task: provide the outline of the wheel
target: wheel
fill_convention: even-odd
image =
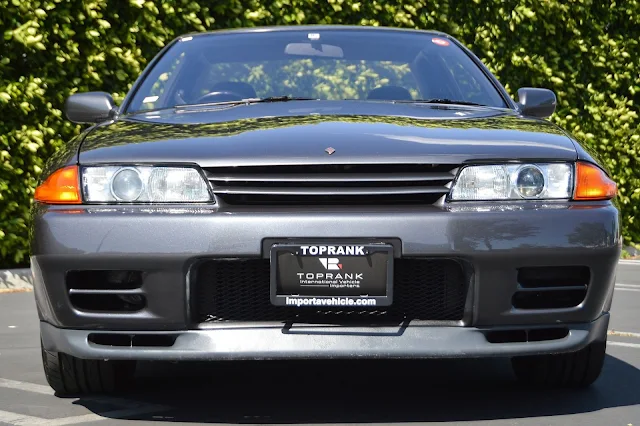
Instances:
[[[560,354],[518,357],[512,358],[512,367],[517,378],[522,382],[530,385],[550,387],[581,388],[590,386],[600,375],[604,361],[606,349],[606,340],[594,342],[583,349],[576,352]]]
[[[133,382],[136,365],[135,361],[120,361],[86,360],[80,359],[63,353],[47,351],[41,343],[42,358],[44,370],[47,381],[59,396],[66,395],[74,395],[92,393],[109,393],[128,388]]]

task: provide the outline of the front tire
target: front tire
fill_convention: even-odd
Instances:
[[[77,358],[63,353],[47,351],[41,343],[42,358],[45,375],[48,383],[59,396],[95,393],[110,393],[128,388],[133,382],[136,365],[135,361],[120,361],[86,360]]]
[[[590,386],[599,376],[603,367],[606,350],[606,340],[593,342],[583,349],[576,352],[559,354],[533,356],[517,357],[511,358],[513,370],[518,380],[528,385],[559,388],[584,388]]]

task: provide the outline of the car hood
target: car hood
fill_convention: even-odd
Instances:
[[[471,161],[484,161],[522,159],[529,160],[576,160],[576,149],[571,139],[556,126],[547,121],[520,117],[514,110],[482,107],[438,106],[430,104],[409,104],[382,102],[345,101],[291,101],[279,103],[263,103],[233,106],[218,106],[149,112],[121,118],[110,124],[96,127],[85,139],[80,147],[79,160],[81,164],[98,163],[194,163],[203,167],[259,165],[314,164],[402,163],[459,164]],[[328,147],[335,151],[330,155],[326,152]]]

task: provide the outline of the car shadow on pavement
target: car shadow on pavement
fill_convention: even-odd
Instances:
[[[507,359],[409,361],[405,360],[329,361],[287,361],[196,363],[149,363],[141,365],[136,388],[123,397],[144,404],[158,404],[170,407],[164,412],[125,417],[134,420],[212,423],[370,423],[489,420],[561,415],[596,411],[600,409],[640,404],[640,370],[615,357],[607,355],[604,373],[591,388],[577,391],[528,389],[514,381]],[[91,401],[80,398],[75,403],[91,408]]]
[[[11,290],[30,290],[33,286],[33,277],[30,269],[10,269],[8,270],[0,270],[0,292],[7,292]]]

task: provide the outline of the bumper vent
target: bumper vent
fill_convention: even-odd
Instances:
[[[570,308],[580,305],[586,296],[590,279],[590,271],[588,267],[582,266],[570,266],[566,267],[533,267],[521,268],[518,272],[518,289],[512,299],[513,307],[520,309],[553,309]]]
[[[204,170],[217,197],[228,204],[325,204],[370,204],[375,205],[391,203],[418,204],[432,204],[449,192],[449,184],[453,179],[456,165],[374,164],[362,165],[318,165],[296,166],[262,166],[211,168]]]
[[[485,334],[486,338],[489,343],[513,343],[536,342],[559,340],[568,336],[569,332],[568,328],[564,327],[555,327],[553,328],[521,329],[490,331]]]
[[[138,271],[81,270],[68,271],[66,278],[67,290],[71,303],[76,309],[93,312],[136,312],[142,310],[146,304],[146,299],[141,290],[142,282],[142,273]]]
[[[392,306],[374,309],[339,310],[274,306],[270,304],[270,269],[269,260],[260,259],[230,260],[209,260],[199,265],[193,295],[194,321],[198,323],[211,322],[266,322],[345,323],[399,323],[406,320],[457,321],[463,319],[468,283],[463,270],[459,263],[453,260],[413,259],[396,259],[394,266],[394,301]]]
[[[88,335],[88,341],[93,344],[102,346],[119,347],[124,347],[128,348],[135,347],[170,347],[174,345],[178,335],[152,334],[134,334],[132,335],[121,333],[116,334],[112,333],[93,333]]]

